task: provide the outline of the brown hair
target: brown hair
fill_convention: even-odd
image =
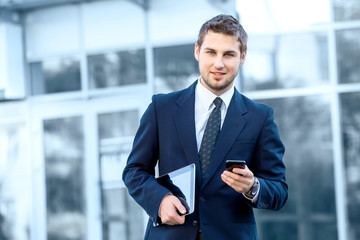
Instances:
[[[247,50],[247,34],[244,29],[241,25],[235,18],[230,15],[220,14],[209,20],[203,24],[199,32],[198,37],[197,44],[198,44],[200,48],[202,44],[205,36],[209,30],[210,30],[216,33],[221,33],[226,35],[233,36],[237,37],[237,38],[240,43],[240,52],[243,53]]]

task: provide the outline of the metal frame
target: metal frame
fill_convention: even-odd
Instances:
[[[50,7],[54,7],[66,4],[76,4],[94,2],[103,1],[105,0],[16,0],[12,1],[0,0],[0,10],[22,11],[26,11],[44,8]],[[137,5],[141,7],[145,10],[148,10],[149,6],[149,0],[125,0],[132,2]]]

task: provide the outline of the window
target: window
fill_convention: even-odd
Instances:
[[[266,240],[280,239],[289,240],[313,240],[320,239],[336,240],[337,238],[334,178],[332,148],[331,124],[330,117],[330,102],[326,96],[320,95],[315,96],[283,98],[279,99],[262,100],[261,102],[273,107],[275,112],[275,118],[280,130],[280,135],[286,147],[286,151],[284,160],[287,168],[287,182],[289,186],[289,198],[287,203],[283,209],[279,212],[269,212],[262,210],[256,211],[261,237],[259,238]]]
[[[197,79],[199,75],[198,70],[198,64],[194,56],[194,43],[189,45],[185,45],[166,47],[155,48],[154,51],[155,84],[155,91],[159,93],[160,92],[168,92],[180,90],[187,87]]]
[[[66,57],[64,58],[58,58],[48,59],[40,62],[36,62],[30,63],[31,85],[31,89],[32,95],[37,95],[44,94],[65,92],[74,91],[81,91],[80,62],[76,57]]]
[[[355,240],[360,239],[360,187],[360,157],[360,110],[359,106],[360,98],[360,92],[355,92],[353,93],[344,93],[340,95],[341,99],[342,115],[342,130],[344,153],[345,170],[347,194],[348,225],[348,240]]]
[[[47,217],[47,239],[54,239],[81,240],[86,239],[86,220],[85,211],[86,207],[84,195],[85,188],[84,185],[84,168],[83,164],[84,160],[84,140],[82,122],[82,117],[70,117],[46,120],[43,122],[44,134],[45,167],[46,183],[46,195]]]
[[[0,240],[15,239],[22,239],[26,240],[30,239],[30,231],[29,233],[30,224],[29,219],[31,207],[31,197],[32,193],[31,188],[31,163],[27,153],[26,144],[26,134],[25,127],[21,124],[13,124],[9,125],[0,125]]]
[[[334,0],[334,10],[335,20],[338,21],[356,20],[360,20],[360,2],[357,0]]]
[[[140,83],[146,83],[146,74],[145,53],[145,49],[140,50],[126,51],[103,54],[93,55],[88,56],[90,87],[93,89],[110,87],[121,86]]]
[[[327,38],[325,34],[319,32],[317,33],[287,35],[276,35],[265,37],[250,37],[247,58],[242,69],[242,85],[244,90],[249,91],[254,90],[277,89],[285,88],[306,87],[321,85],[329,83],[328,66]]]
[[[141,239],[144,233],[143,216],[143,211],[139,205],[131,198],[122,180],[122,173],[126,164],[127,158],[132,146],[132,141],[138,126],[138,116],[139,114],[137,110],[130,110],[118,112],[98,114],[99,133],[100,155],[101,194],[102,198],[102,214],[103,240],[115,240],[120,239],[124,240]]]
[[[275,31],[304,29],[316,26],[322,26],[330,21],[330,15],[329,6],[331,1],[327,0],[319,0],[315,1],[309,0],[294,0],[290,1],[286,0],[255,0],[251,1],[243,0],[236,0],[241,21],[248,33],[253,32],[271,32]]]
[[[336,33],[337,59],[338,71],[339,83],[351,83],[360,82],[360,55],[358,54],[360,51],[360,46],[359,42],[360,34],[360,29],[352,29],[348,30],[344,30],[338,31]]]

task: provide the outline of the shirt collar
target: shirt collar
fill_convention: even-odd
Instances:
[[[197,98],[203,107],[207,109],[205,110],[209,110],[214,100],[217,96],[200,83],[200,78],[199,78],[196,89],[196,92]],[[232,97],[234,93],[234,87],[233,85],[230,89],[221,95],[219,96],[222,100],[224,104],[223,104],[226,110],[227,109],[230,103]]]

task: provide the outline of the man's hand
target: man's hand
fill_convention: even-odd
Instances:
[[[180,216],[177,210],[182,214],[186,214],[186,210],[185,208],[177,197],[171,194],[167,194],[163,199],[160,205],[159,215],[163,224],[172,225],[184,224],[185,220],[185,216],[184,215]]]
[[[232,172],[225,170],[221,176],[221,178],[225,183],[231,187],[236,191],[240,193],[244,193],[245,194],[250,191],[250,190],[254,184],[255,179],[253,174],[246,165],[245,168],[246,169],[234,168]],[[238,174],[242,174],[242,176],[240,175]]]

